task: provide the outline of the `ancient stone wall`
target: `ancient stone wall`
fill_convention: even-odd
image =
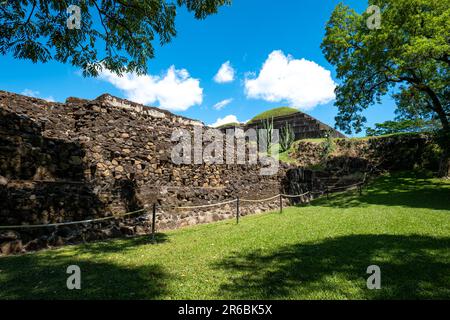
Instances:
[[[161,230],[234,217],[234,204],[206,210],[175,211],[173,207],[213,203],[239,196],[252,199],[258,199],[279,193],[286,167],[282,166],[275,176],[261,176],[259,165],[215,165],[210,164],[192,165],[175,165],[171,159],[172,146],[171,137],[174,128],[192,131],[195,125],[205,128],[201,122],[174,115],[164,110],[147,107],[107,95],[91,100],[69,98],[65,104],[51,102],[0,91],[0,219],[0,225],[42,224],[81,220],[115,215],[144,208],[149,212],[154,202],[158,204],[157,229]],[[149,215],[102,223],[60,228],[31,229],[0,232],[0,249],[4,253],[22,251],[22,245],[31,250],[64,243],[98,239],[126,234],[147,233],[150,227]],[[267,210],[277,207],[277,201],[270,203],[243,205],[242,214]]]
[[[395,171],[419,169],[424,169],[434,171],[438,170],[440,155],[440,149],[437,143],[431,134],[414,133],[364,139],[338,139],[333,141],[332,152],[329,154],[323,153],[324,143],[302,142],[296,143],[295,147],[290,156],[298,161],[298,166],[312,168],[320,168],[325,171],[332,172],[336,175],[344,175],[353,173],[357,171],[366,171],[374,168],[385,171]]]

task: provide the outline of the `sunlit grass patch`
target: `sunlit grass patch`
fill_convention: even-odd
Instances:
[[[332,195],[329,200],[321,198],[306,206],[284,208],[284,212],[242,217],[239,226],[232,220],[181,229],[158,235],[156,244],[152,244],[148,236],[91,243],[20,256],[0,258],[0,299],[42,298],[53,299],[294,299],[337,299],[450,298],[450,182],[407,174],[380,177],[366,188],[362,196],[355,191]],[[68,290],[66,286],[66,267],[73,264],[79,265],[82,273],[82,290]],[[373,263],[381,267],[382,290],[368,290],[366,286],[366,268]]]

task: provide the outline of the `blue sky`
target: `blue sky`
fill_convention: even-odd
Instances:
[[[83,78],[76,68],[56,62],[36,64],[23,60],[15,60],[10,56],[0,56],[0,89],[20,93],[26,93],[62,102],[69,96],[94,98],[106,92],[120,97],[133,99],[146,104],[163,107],[173,112],[211,124],[220,119],[236,117],[240,121],[246,121],[262,111],[279,106],[294,105],[322,121],[333,126],[337,110],[330,98],[330,81],[337,81],[333,67],[327,63],[320,48],[326,22],[339,1],[329,0],[234,0],[232,6],[222,8],[218,14],[201,21],[194,19],[192,15],[180,9],[176,20],[178,36],[162,48],[155,42],[156,58],[149,62],[149,76],[142,79],[129,78],[118,79],[110,75],[104,75],[100,78]],[[381,105],[375,106],[366,111],[367,125],[393,119],[395,103],[387,97]],[[228,61],[234,72],[233,81],[218,83],[214,78],[222,65]],[[361,13],[367,8],[367,2],[359,0],[343,1]],[[298,91],[295,87],[296,82],[303,87],[314,86]],[[279,64],[284,71],[280,76],[278,69]],[[277,83],[276,79],[285,78],[285,82]],[[224,80],[231,75],[224,72]],[[267,68],[262,71],[264,62]],[[224,105],[219,110],[220,102]]]

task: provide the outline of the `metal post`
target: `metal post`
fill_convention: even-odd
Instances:
[[[283,205],[282,201],[283,197],[280,193],[279,201],[280,207],[280,213],[284,212],[283,211]]]
[[[359,195],[362,196],[362,187],[361,183],[358,187],[359,191]]]
[[[153,204],[152,219],[152,236],[151,234],[152,241],[155,241],[155,233],[156,217],[156,203]]]
[[[236,217],[237,221],[237,225],[239,223],[240,211],[240,199],[241,198],[237,197],[237,203],[236,201],[237,205],[236,207],[237,211]]]

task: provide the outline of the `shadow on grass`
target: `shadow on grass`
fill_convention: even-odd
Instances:
[[[329,200],[323,197],[312,202],[312,206],[347,208],[356,207],[366,207],[370,205],[401,206],[412,208],[425,208],[437,210],[450,210],[450,184],[436,180],[423,179],[417,178],[412,174],[407,175],[403,174],[402,176],[383,176],[378,178],[371,184],[364,189],[362,196],[359,196],[358,192],[354,191],[351,195],[335,194],[331,195]]]
[[[229,273],[228,282],[221,286],[220,293],[226,297],[241,298],[276,299],[298,297],[324,297],[383,299],[425,298],[450,298],[450,238],[436,238],[420,236],[372,235],[353,235],[326,240],[318,243],[297,244],[284,247],[274,252],[265,252],[258,250],[247,254],[230,256],[214,266]],[[366,272],[368,265],[380,265],[382,290],[367,290],[366,281],[369,276]]]
[[[137,247],[144,245],[155,245],[165,243],[169,241],[169,237],[163,233],[156,233],[154,239],[152,239],[151,235],[137,236],[129,238],[114,238],[93,242],[89,242],[82,245],[77,245],[75,250],[79,253],[92,253],[96,254],[113,253],[117,253],[135,249]]]
[[[45,252],[0,258],[0,299],[158,299],[167,293],[166,284],[174,278],[162,265],[155,263],[143,266],[135,266],[128,260],[120,258],[123,251],[138,246],[152,243],[149,236],[129,239],[99,242],[67,248],[63,251],[49,250]],[[81,270],[81,290],[68,290],[66,284],[67,278],[71,275],[66,273],[67,267],[71,265],[78,265]],[[165,235],[158,234],[155,244],[166,241]],[[110,256],[116,252],[117,256]]]

